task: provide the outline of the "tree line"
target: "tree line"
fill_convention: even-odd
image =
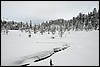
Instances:
[[[27,21],[26,23],[22,22],[8,21],[2,20],[1,18],[1,30],[5,29],[10,30],[21,30],[21,31],[25,30],[26,31],[33,30],[34,34],[37,34],[35,33],[40,32],[43,36],[43,33],[48,32],[48,34],[52,33],[53,35],[58,31],[61,38],[63,34],[65,31],[70,31],[71,30],[76,31],[80,31],[87,30],[85,31],[99,30],[99,10],[95,10],[97,9],[95,7],[92,12],[88,12],[88,14],[83,14],[80,12],[77,16],[72,18],[73,19],[68,20],[60,19],[62,18],[59,19],[47,21],[40,24],[36,24],[32,25],[32,21],[30,20],[29,24]]]

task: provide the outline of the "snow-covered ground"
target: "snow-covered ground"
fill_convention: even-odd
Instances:
[[[87,31],[82,31],[74,32],[76,31],[71,31],[70,34],[67,32],[64,33],[63,38],[61,38],[57,35],[59,34],[55,34],[55,39],[52,39],[52,34],[48,34],[46,33],[43,35],[42,36],[39,32],[36,34],[32,33],[32,37],[30,38],[28,37],[28,33],[19,31],[17,30],[9,30],[9,31],[8,35],[5,35],[2,31],[1,36],[1,65],[4,66],[20,66],[22,64],[29,63],[31,67],[32,66],[50,66],[49,62],[51,58],[53,61],[54,66],[99,66],[99,31],[92,31],[86,32]],[[44,57],[48,55],[54,53],[53,48],[63,47],[62,46],[66,44],[70,46],[70,47],[62,51],[56,53],[46,59],[42,60],[38,62],[34,62],[34,60],[39,58]]]

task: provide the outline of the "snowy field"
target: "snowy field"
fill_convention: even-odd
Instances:
[[[74,32],[76,31],[70,31],[70,34],[67,32],[66,31],[61,39],[56,32],[55,37],[55,39],[50,38],[54,35],[46,33],[43,35],[42,36],[39,32],[36,34],[32,33],[32,37],[30,38],[28,37],[28,33],[19,31],[17,30],[9,30],[9,31],[8,35],[5,35],[2,31],[1,36],[1,65],[4,66],[19,66],[23,64],[27,63],[31,64],[28,66],[50,66],[49,62],[51,58],[53,61],[54,66],[99,66],[99,31],[88,31],[90,32],[83,31]],[[44,57],[45,57],[53,53],[53,48],[59,48],[65,46],[63,45],[67,45],[71,46],[62,51],[60,51],[54,54],[46,59],[42,60],[38,62],[34,62],[34,60]]]

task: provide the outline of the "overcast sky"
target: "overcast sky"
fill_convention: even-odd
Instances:
[[[87,14],[87,13],[92,11],[94,7],[95,8],[98,10],[99,8],[99,1],[1,1],[1,18],[6,17],[4,18],[8,18],[8,20],[14,20],[18,21],[29,22],[31,19],[33,23],[39,23],[44,21],[44,23],[47,19],[47,21],[50,20],[55,19],[62,18],[67,20],[72,18],[73,17],[77,16],[79,13],[80,12]]]

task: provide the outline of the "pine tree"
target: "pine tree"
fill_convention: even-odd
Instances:
[[[64,34],[63,27],[64,26],[60,25],[59,30],[59,35],[62,39],[62,35]]]
[[[51,31],[53,35],[55,34],[56,30],[56,28],[54,24],[52,24],[51,27]]]
[[[32,21],[30,19],[30,29],[32,29]]]
[[[43,26],[40,26],[40,32],[43,36]]]
[[[26,29],[29,29],[29,26],[27,22],[26,23]]]
[[[37,33],[36,24],[34,26],[34,34],[36,34]]]

